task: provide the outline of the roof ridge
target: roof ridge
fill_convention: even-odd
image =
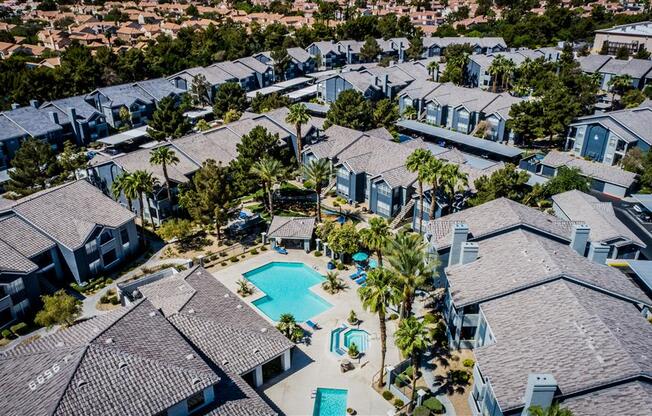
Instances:
[[[86,344],[80,348],[83,350],[76,364],[74,369],[70,372],[70,376],[67,381],[66,386],[57,399],[56,403],[53,407],[52,412],[49,414],[54,415],[61,404],[62,401],[70,387],[72,380],[77,372],[78,369],[87,354],[90,344]]]

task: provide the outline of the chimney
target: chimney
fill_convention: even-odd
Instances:
[[[37,108],[39,107],[39,103],[38,100],[34,100],[34,99],[29,101],[31,107],[32,106],[33,108]]]
[[[452,238],[448,261],[448,267],[459,263],[461,255],[462,243],[466,242],[468,237],[469,230],[467,224],[463,223],[455,223],[452,227]]]
[[[610,246],[593,242],[590,245],[589,253],[588,254],[588,258],[593,261],[600,264],[605,264],[609,254]]]
[[[83,144],[84,141],[82,136],[83,132],[78,123],[76,119],[76,111],[73,107],[68,107],[67,110],[67,115],[70,120],[73,131],[77,140],[78,144]]]
[[[383,92],[388,99],[390,95],[388,87],[388,74],[385,74],[383,78],[382,83]]]
[[[474,242],[463,242],[461,248],[461,257],[460,264],[467,264],[477,260],[479,251],[479,247],[478,243]]]
[[[586,246],[588,242],[590,231],[590,227],[585,224],[573,224],[571,246],[576,252],[582,256],[584,256],[586,252]]]
[[[59,120],[57,112],[51,111],[47,113],[51,121],[56,124],[59,124]]]
[[[352,50],[351,45],[347,45],[346,55],[347,63],[352,64]]]
[[[20,108],[20,104],[16,103],[12,103],[11,105],[11,109],[14,110]]]
[[[399,62],[403,62],[404,58],[404,53],[403,46],[402,42],[399,42],[398,59]]]
[[[524,400],[525,405],[521,414],[523,416],[529,415],[529,409],[533,406],[539,406],[544,409],[551,407],[557,387],[557,383],[552,374],[529,374]]]

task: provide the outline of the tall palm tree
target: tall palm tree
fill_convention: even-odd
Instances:
[[[272,158],[266,157],[254,164],[251,169],[251,173],[256,176],[261,180],[264,192],[266,192],[268,197],[269,210],[270,216],[273,216],[273,187],[285,173],[285,169],[279,161]]]
[[[133,209],[132,198],[129,197],[133,194],[128,192],[128,189],[130,184],[131,176],[127,172],[123,172],[115,177],[111,186],[111,191],[113,196],[115,200],[119,200],[122,194],[124,194],[127,201],[128,207],[131,212]]]
[[[379,265],[381,268],[383,265],[383,259],[382,254],[389,241],[391,234],[388,222],[384,219],[380,217],[373,217],[369,222],[370,227],[362,229],[359,234],[361,243],[369,249],[375,251],[378,257]]]
[[[401,316],[405,317],[411,315],[415,292],[418,288],[423,286],[427,279],[431,278],[437,263],[431,259],[427,252],[427,245],[419,234],[404,232],[400,232],[391,241],[388,247],[388,252],[387,259],[391,269],[397,274],[397,280],[402,292]]]
[[[411,316],[403,320],[399,323],[399,327],[394,336],[396,345],[404,355],[411,358],[412,366],[414,372],[412,378],[412,394],[411,401],[408,408],[408,414],[411,414],[414,408],[416,400],[416,391],[417,373],[420,361],[420,354],[430,346],[431,340],[428,330],[424,323]]]
[[[499,78],[501,78],[504,70],[504,66],[506,59],[501,55],[496,55],[492,61],[488,69],[488,73],[492,76],[493,80],[492,90],[494,93],[497,91],[498,83]]]
[[[339,278],[338,273],[333,271],[328,271],[325,277],[326,279],[322,284],[322,288],[331,294],[334,294],[347,288],[347,286],[341,278]]]
[[[294,125],[296,130],[297,150],[297,158],[298,166],[301,167],[302,149],[302,125],[306,124],[310,121],[311,117],[304,103],[298,103],[293,105],[289,108],[289,112],[287,116],[285,121],[289,123]]]
[[[416,172],[417,176],[419,197],[419,207],[420,205],[419,214],[419,233],[422,229],[423,215],[423,184],[425,180],[425,166],[428,161],[434,157],[430,151],[423,149],[415,149],[408,157],[406,161],[406,168],[411,172]]]
[[[152,193],[157,181],[152,175],[151,173],[143,170],[136,170],[131,175],[133,181],[132,186],[139,200],[141,223],[143,230],[143,242],[145,245],[144,230],[145,226],[144,215],[144,204],[143,200],[146,202],[147,210],[150,214],[150,217],[152,221],[152,225],[155,229],[154,220],[151,216],[151,209],[149,201],[149,195]]]
[[[424,181],[431,185],[431,199],[429,211],[429,218],[434,220],[436,203],[436,195],[441,186],[441,181],[443,176],[446,163],[441,160],[434,157],[431,157],[425,164],[423,168],[424,170]]]
[[[503,84],[502,86],[504,92],[509,88],[509,85],[516,69],[516,64],[510,59],[506,59],[503,65],[503,76],[502,78]]]
[[[447,163],[443,168],[441,186],[444,194],[448,202],[449,208],[451,205],[451,201],[456,192],[463,192],[467,188],[469,183],[468,178],[468,174],[460,169],[460,165],[451,163]]]
[[[560,407],[558,403],[554,403],[549,407],[544,409],[539,406],[531,406],[528,410],[528,414],[531,416],[574,416],[571,410]]]
[[[161,165],[166,184],[168,200],[172,205],[171,187],[167,168],[174,165],[178,164],[180,161],[176,154],[177,153],[168,146],[161,146],[150,151],[150,157],[149,161],[151,165]]]
[[[386,315],[388,307],[400,303],[400,292],[397,287],[395,275],[389,269],[379,268],[371,270],[368,274],[366,282],[366,286],[359,288],[358,293],[364,309],[378,315],[380,328],[381,350],[381,365],[380,376],[377,387],[382,388],[384,384],[383,379],[384,374],[387,345],[386,320]]]
[[[317,218],[317,222],[321,222],[321,193],[323,188],[323,184],[327,182],[330,178],[331,174],[330,162],[324,158],[322,159],[313,159],[308,164],[303,166],[303,173],[306,178],[314,183],[316,194],[317,192],[317,204],[316,208]]]
[[[428,62],[427,69],[428,71],[432,81],[435,81],[435,72],[439,72],[439,62],[433,60],[429,64]]]

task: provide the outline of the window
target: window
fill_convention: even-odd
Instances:
[[[189,397],[187,400],[188,411],[190,412],[200,407],[205,403],[204,392],[202,391],[198,393]]]
[[[381,214],[381,215],[390,216],[390,205],[386,203],[381,201],[377,201],[376,213]]]
[[[115,249],[111,249],[111,250],[103,254],[103,256],[102,256],[105,267],[108,266],[117,260],[117,255]]]
[[[348,196],[349,191],[349,187],[344,184],[338,183],[337,186],[337,192],[344,195]]]
[[[85,245],[85,250],[87,255],[90,255],[94,253],[97,249],[97,243],[94,239],[90,241]]]
[[[349,177],[349,172],[344,167],[340,167],[338,170],[337,175],[338,177],[349,180],[348,179]]]
[[[124,228],[120,230],[120,238],[123,245],[127,245],[129,242],[129,236],[128,229],[126,228]]]
[[[103,245],[113,240],[113,236],[111,232],[110,231],[106,231],[100,235],[100,244]]]
[[[98,259],[94,261],[89,264],[89,267],[91,274],[98,274],[101,268],[101,263],[99,257]]]
[[[380,183],[377,185],[377,189],[378,195],[390,196],[391,194],[391,190],[388,185],[387,185],[384,183]]]

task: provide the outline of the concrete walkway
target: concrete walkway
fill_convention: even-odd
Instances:
[[[436,366],[434,363],[434,358],[428,357],[427,356],[428,360],[424,360],[422,357],[421,367],[421,371],[424,379],[429,389],[442,404],[446,408],[445,415],[450,416],[457,416],[453,405],[446,395],[436,394],[440,390],[440,385],[436,383],[433,373]]]

